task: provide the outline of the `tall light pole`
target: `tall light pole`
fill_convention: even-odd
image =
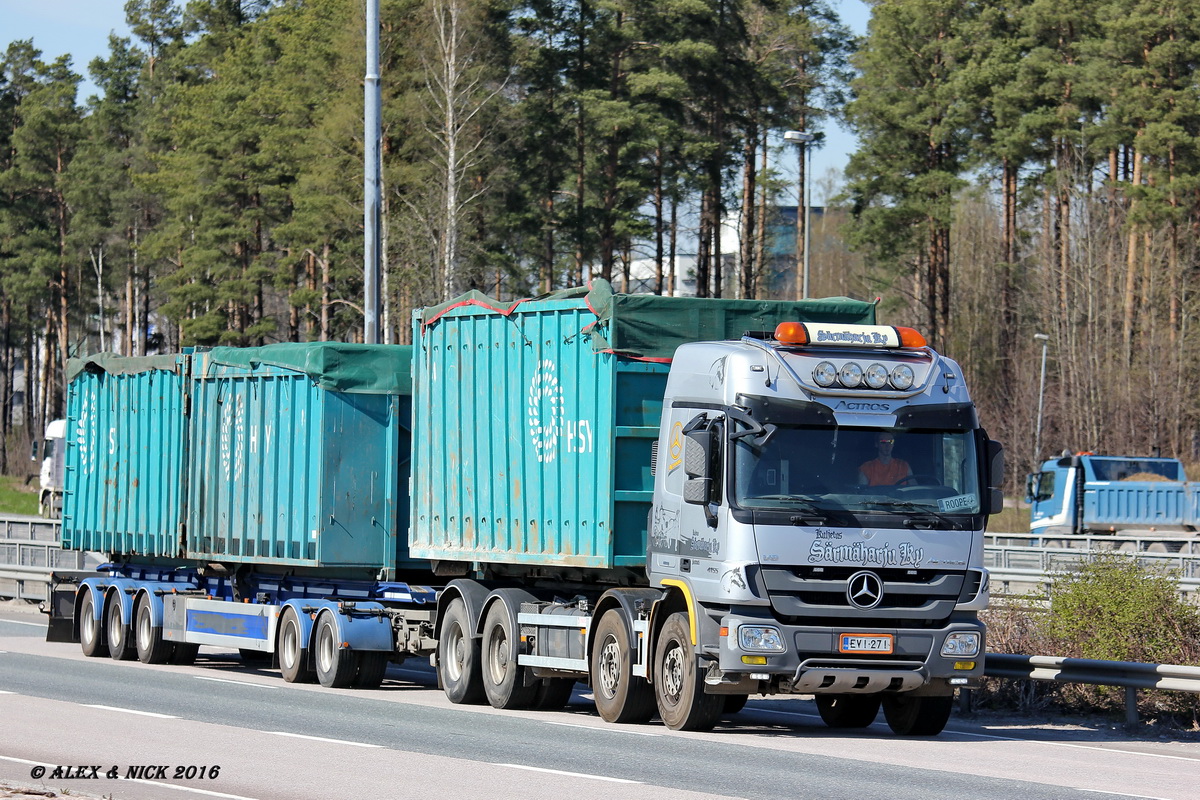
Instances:
[[[799,170],[798,191],[799,203],[797,211],[797,232],[796,255],[797,267],[802,269],[802,299],[809,298],[809,251],[810,211],[811,203],[807,164],[808,146],[815,138],[814,134],[802,131],[789,130],[784,133],[784,140],[797,145]]]
[[[364,340],[368,344],[380,343],[380,329],[379,322],[381,305],[379,291],[382,255],[380,244],[381,210],[381,168],[380,151],[381,129],[381,89],[379,80],[380,62],[379,54],[380,0],[366,0],[366,70],[364,81]]]
[[[1041,370],[1035,438],[1035,446],[1033,463],[1034,471],[1038,468],[1040,457],[1040,441],[1042,426],[1044,390],[1045,386],[1047,351],[1049,336],[1043,333],[1035,333],[1034,338],[1042,343]]]

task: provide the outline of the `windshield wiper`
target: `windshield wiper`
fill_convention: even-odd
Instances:
[[[829,512],[807,498],[794,495],[776,494],[778,495],[758,495],[744,498],[748,501],[773,501],[786,504],[786,508],[777,507],[773,508],[762,508],[758,506],[748,506],[751,508],[772,511],[789,511],[796,509],[805,513],[792,516],[791,521],[795,524],[823,524],[827,521]]]
[[[870,500],[867,504],[876,507],[903,509],[911,513],[906,522],[908,524],[915,524],[918,517],[924,517],[927,523],[931,519],[942,523],[953,529],[961,529],[959,521],[953,519],[926,506],[907,500]]]

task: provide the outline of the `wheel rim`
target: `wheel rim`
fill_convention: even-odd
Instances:
[[[493,684],[497,685],[503,682],[508,672],[508,650],[506,633],[502,625],[496,624],[491,630],[488,643],[488,655],[487,659],[489,674]]]
[[[144,650],[149,650],[151,641],[151,633],[150,614],[145,609],[138,615],[137,638],[138,645]]]
[[[332,666],[334,658],[333,636],[331,634],[328,624],[323,626],[321,631],[318,652],[318,662],[323,672],[329,672]]]
[[[284,668],[290,670],[296,662],[297,658],[296,650],[298,641],[295,621],[290,615],[285,623],[281,642],[280,655],[280,659]]]
[[[119,643],[123,634],[121,617],[118,606],[114,604],[109,614],[109,624],[108,629],[109,641],[115,643]]]
[[[664,658],[662,671],[663,683],[663,698],[673,705],[677,705],[682,695],[683,679],[683,660],[682,649],[677,642],[671,642]]]
[[[451,681],[456,682],[460,680],[464,673],[465,650],[463,633],[460,625],[452,624],[448,632],[446,646],[449,657],[446,661],[446,672]]]
[[[621,657],[619,645],[615,637],[610,635],[604,640],[600,654],[599,687],[606,698],[611,699],[615,697],[620,681],[620,673]]]

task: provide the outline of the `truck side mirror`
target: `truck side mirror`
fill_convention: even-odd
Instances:
[[[683,487],[683,500],[691,504],[706,504],[711,496],[711,486],[710,467],[714,437],[711,429],[699,429],[685,434],[683,466],[687,477]]]
[[[38,456],[39,444],[38,440],[33,440],[31,444],[31,461],[35,462],[38,461]]]
[[[989,468],[989,484],[990,500],[988,512],[993,515],[1000,513],[1003,509],[1003,486],[1005,468],[1003,447],[1000,442],[993,440],[988,440],[987,445]]]

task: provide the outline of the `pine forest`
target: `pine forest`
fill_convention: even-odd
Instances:
[[[962,366],[989,433],[1006,444],[1010,496],[1036,461],[1069,450],[1200,458],[1200,329],[1192,318],[1200,309],[1200,4],[1173,0],[871,0],[866,36],[854,36],[832,0],[381,0],[383,341],[407,344],[412,310],[473,290],[508,300],[605,278],[620,290],[742,298],[799,296],[797,185],[815,186],[810,223],[811,295],[878,299],[881,323],[914,326]],[[63,411],[66,359],[104,351],[140,356],[192,346],[363,339],[363,106],[364,0],[129,0],[124,7],[130,38],[110,37],[107,54],[85,64],[44,56],[33,39],[0,45],[0,471],[26,473],[28,440]],[[858,140],[845,174],[810,175],[785,130],[812,132],[818,149],[835,122]],[[85,74],[99,91],[80,96]]]

